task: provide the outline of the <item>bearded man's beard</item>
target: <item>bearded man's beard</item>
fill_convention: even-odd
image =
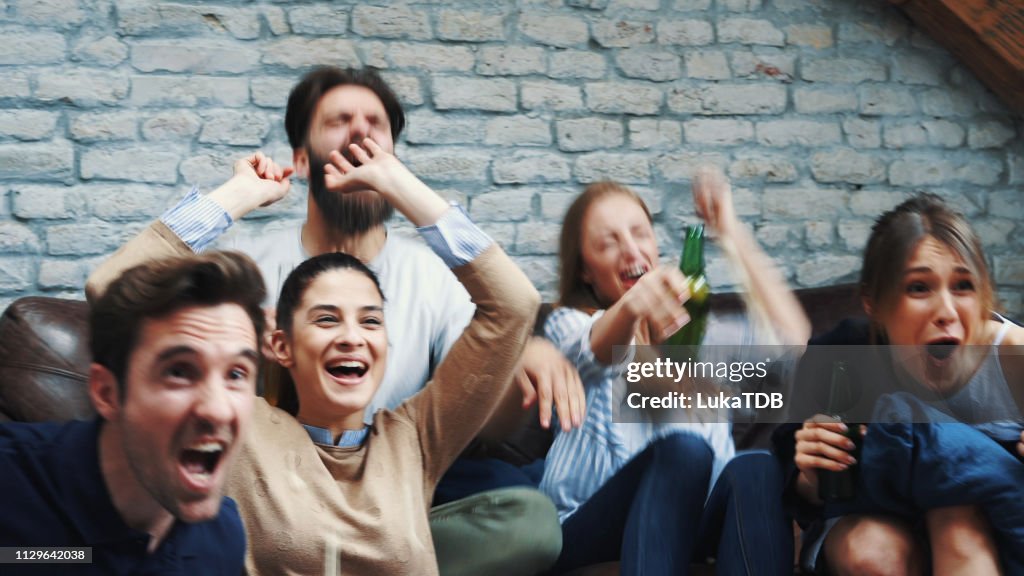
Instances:
[[[329,160],[308,150],[310,164],[309,189],[314,201],[322,213],[327,224],[334,230],[349,233],[364,233],[388,220],[394,213],[394,207],[379,194],[372,190],[342,193],[329,191],[326,187],[324,169]]]

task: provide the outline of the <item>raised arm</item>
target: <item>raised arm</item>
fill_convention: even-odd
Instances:
[[[209,194],[200,196],[195,189],[157,220],[120,248],[93,271],[87,280],[85,289],[87,300],[93,301],[102,295],[108,285],[126,269],[155,259],[201,251],[228,228],[234,221],[260,206],[268,205],[284,197],[290,187],[291,168],[282,168],[259,151],[235,162],[233,177]]]
[[[353,144],[350,149],[359,166],[355,166],[339,153],[332,153],[331,164],[326,169],[325,183],[330,190],[341,193],[368,190],[376,191],[420,228],[420,233],[434,237],[430,243],[466,288],[476,306],[473,318],[434,373],[434,377],[424,389],[401,405],[397,411],[412,420],[418,432],[427,475],[431,483],[435,482],[483,426],[511,384],[539,305],[539,295],[525,276],[493,241],[472,224],[461,209],[451,206],[407,169],[397,158],[382,149],[371,139],[364,139],[362,147]],[[457,240],[452,232],[457,229],[463,231]]]
[[[810,323],[803,309],[787,284],[781,272],[770,257],[764,253],[748,228],[737,219],[733,206],[730,186],[724,174],[716,167],[704,166],[697,171],[692,181],[694,200],[699,214],[716,234],[720,245],[732,264],[745,288],[748,307],[755,319],[764,321],[773,329],[781,344],[802,346],[806,344],[811,332]]]

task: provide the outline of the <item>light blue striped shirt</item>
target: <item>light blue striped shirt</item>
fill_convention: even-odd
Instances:
[[[220,205],[206,196],[199,193],[198,187],[194,186],[178,203],[163,214],[160,219],[166,225],[195,252],[199,253],[204,250],[233,224],[233,219]]]
[[[640,453],[652,440],[669,433],[680,431],[691,432],[705,439],[714,453],[714,465],[709,488],[709,492],[722,469],[735,452],[729,423],[615,423],[613,417],[616,400],[614,383],[622,376],[625,363],[608,366],[601,364],[595,357],[590,347],[590,335],[593,324],[605,311],[599,311],[592,316],[573,308],[559,308],[552,312],[545,324],[545,334],[576,367],[584,384],[586,396],[586,413],[582,427],[564,433],[556,427],[555,439],[548,453],[540,489],[554,501],[562,523],[568,518],[633,457]]]
[[[197,187],[193,187],[178,203],[163,214],[159,219],[196,253],[203,251],[233,224],[233,219],[220,205],[199,192]],[[444,213],[435,224],[416,228],[428,245],[444,262],[450,269],[469,263],[490,246],[494,241],[472,222],[461,206],[451,201],[451,208]]]
[[[427,244],[442,260],[450,268],[455,268],[471,262],[492,244],[493,240],[473,223],[462,207],[454,202],[450,202],[451,207],[438,220],[435,224],[423,227],[418,227],[417,230]]]

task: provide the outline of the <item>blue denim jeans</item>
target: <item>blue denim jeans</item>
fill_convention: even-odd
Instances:
[[[793,574],[794,544],[792,522],[783,510],[783,472],[777,460],[767,451],[740,452],[727,464],[716,482],[704,509],[698,534],[700,539],[697,560],[714,557],[716,561],[716,575],[757,575]]]
[[[439,481],[434,494],[433,505],[437,506],[456,501],[486,491],[517,487],[537,488],[544,471],[544,460],[541,459],[524,466],[518,466],[493,458],[475,459],[459,457]]]
[[[712,556],[716,558],[716,572],[723,575],[776,574],[792,573],[793,546],[792,529],[782,509],[782,473],[775,459],[767,452],[741,453],[726,466],[708,498],[707,490],[713,463],[713,453],[703,438],[679,432],[654,441],[620,470],[563,524],[563,549],[554,570],[560,572],[602,562],[621,561],[621,574],[650,576],[687,574],[691,563]]]

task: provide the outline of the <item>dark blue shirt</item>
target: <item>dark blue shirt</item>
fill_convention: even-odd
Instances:
[[[90,422],[74,421],[64,424],[51,423],[39,424],[7,423],[0,425],[0,546],[92,546],[92,564],[2,564],[1,574],[189,575],[224,575],[237,576],[243,572],[245,545],[244,530],[234,502],[224,497],[218,516],[210,521],[192,524],[176,521],[165,538],[152,554],[146,553],[150,535],[127,526],[115,508],[102,476],[99,464],[98,439],[100,420]]]

